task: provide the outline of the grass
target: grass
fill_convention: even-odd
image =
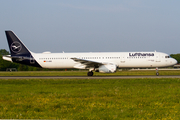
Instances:
[[[145,79],[95,79],[51,79],[34,79],[6,80],[0,79],[0,118],[3,119],[118,119],[116,120],[123,119],[180,119],[180,78],[172,79],[174,78],[153,79],[147,78]]]
[[[29,71],[25,72],[19,71],[17,72],[0,72],[0,76],[87,76],[87,71]],[[150,71],[118,71],[115,73],[100,73],[94,72],[94,76],[118,76],[118,75],[122,76],[139,75],[156,75],[156,71],[148,70]],[[159,70],[159,74],[162,75],[180,75],[180,70],[174,71],[175,70],[171,71],[170,70],[168,71],[163,71]]]

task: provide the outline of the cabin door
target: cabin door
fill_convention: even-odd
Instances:
[[[156,56],[156,62],[161,62],[161,58],[159,57],[161,57],[158,53]]]
[[[120,61],[120,63],[125,63],[125,56],[121,56]]]

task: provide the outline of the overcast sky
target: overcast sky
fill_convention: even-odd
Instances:
[[[7,30],[12,30],[32,52],[46,52],[44,51],[59,52],[111,52],[154,51],[164,52],[170,54],[180,53],[180,0],[105,0],[0,0],[0,49],[5,49],[9,51],[6,38],[4,31]]]

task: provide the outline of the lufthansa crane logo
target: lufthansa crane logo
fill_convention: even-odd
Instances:
[[[18,42],[13,42],[11,45],[11,50],[15,53],[17,53],[21,51],[22,47],[20,43]]]

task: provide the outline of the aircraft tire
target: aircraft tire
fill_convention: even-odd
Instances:
[[[160,73],[156,72],[156,76],[159,76],[159,74]]]
[[[86,74],[89,76],[93,76],[93,72],[91,71]]]

